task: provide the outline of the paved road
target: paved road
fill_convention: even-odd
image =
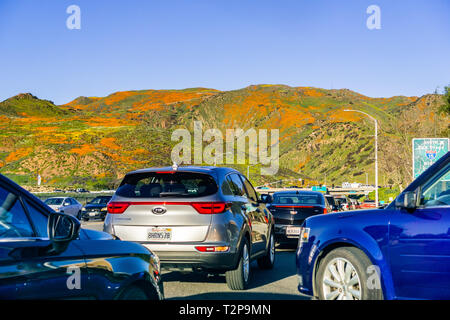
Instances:
[[[299,294],[296,287],[297,283],[295,265],[295,249],[278,247],[277,249],[275,267],[271,270],[260,270],[257,265],[256,262],[252,263],[252,277],[249,290],[243,291],[233,291],[229,289],[226,284],[224,275],[214,276],[201,273],[186,273],[170,271],[163,272],[163,276],[165,295],[166,299],[219,300],[233,299],[244,300],[285,300],[310,299],[307,297]],[[83,227],[96,230],[102,230],[103,222],[92,221],[94,222],[82,222]]]

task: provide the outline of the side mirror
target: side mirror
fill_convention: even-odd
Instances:
[[[416,208],[417,199],[417,195],[415,192],[409,191],[403,193],[398,196],[395,202],[395,205],[397,208],[401,208],[405,209],[412,210]]]
[[[68,215],[57,213],[50,213],[48,220],[48,231],[49,237],[53,245],[53,250],[57,252],[61,252],[66,249],[70,241],[78,238],[80,230],[81,223],[77,219]]]

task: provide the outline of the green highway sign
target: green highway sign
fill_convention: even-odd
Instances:
[[[416,138],[412,140],[413,166],[413,176],[414,180],[417,177],[428,168],[449,151],[449,143],[450,143],[448,138]]]

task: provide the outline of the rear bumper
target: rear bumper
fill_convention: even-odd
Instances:
[[[297,243],[298,241],[299,236],[298,235],[294,236],[293,235],[287,236],[286,233],[286,228],[289,227],[299,227],[302,225],[291,225],[279,224],[275,224],[274,228],[275,234],[275,239],[278,243],[279,242]]]
[[[186,270],[184,271],[193,270],[215,271],[222,272],[234,269],[237,265],[238,255],[234,252],[200,252],[195,249],[195,245],[181,245],[140,243],[149,249],[159,257],[162,269]],[[221,246],[227,244],[216,244],[218,243],[209,244],[201,243],[200,246]]]

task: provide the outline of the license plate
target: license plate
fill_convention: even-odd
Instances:
[[[289,212],[291,213],[289,214],[293,215],[297,214],[297,211],[294,210]]]
[[[299,227],[287,227],[286,230],[286,235],[289,236],[299,236],[301,231],[301,228]]]
[[[153,228],[149,230],[148,235],[148,239],[152,241],[170,241],[172,237],[172,229],[170,228]]]
[[[96,216],[97,213],[95,212],[91,212],[90,211],[89,216]]]

